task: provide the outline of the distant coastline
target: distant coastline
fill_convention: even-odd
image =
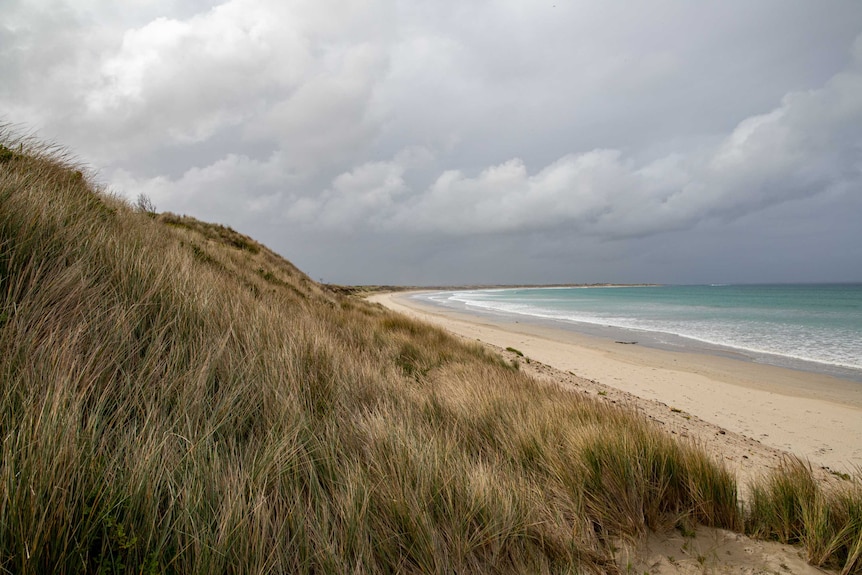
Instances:
[[[321,285],[334,292],[343,294],[368,295],[379,293],[419,292],[442,291],[457,291],[517,289],[570,288],[607,288],[624,287],[628,288],[641,287],[661,287],[667,284],[651,283],[567,283],[545,284],[483,284],[416,286],[406,285],[346,285],[322,283]]]

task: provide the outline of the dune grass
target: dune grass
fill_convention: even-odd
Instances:
[[[435,328],[323,288],[267,248],[229,228],[135,208],[94,188],[76,165],[60,153],[4,131],[0,136],[0,433],[0,571],[19,573],[291,573],[615,572],[614,547],[647,531],[690,522],[740,530],[743,521],[733,476],[692,445],[677,442],[638,415],[533,380],[478,344],[464,343]]]
[[[838,484],[829,488],[824,487],[813,478],[811,468],[798,459],[786,459],[781,468],[775,470],[753,486],[750,507],[746,519],[746,531],[754,536],[804,546],[809,561],[813,564],[838,570],[841,574],[862,573],[862,486],[856,481]]]

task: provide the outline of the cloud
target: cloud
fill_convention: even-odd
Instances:
[[[485,168],[472,177],[459,170],[445,170],[427,188],[416,190],[409,185],[409,167],[398,161],[366,163],[333,179],[333,186],[318,198],[303,198],[287,210],[287,217],[325,227],[360,226],[391,232],[463,235],[518,233],[562,228],[609,239],[641,236],[691,228],[707,218],[731,220],[774,205],[822,193],[838,185],[850,193],[862,182],[859,154],[862,144],[862,61],[857,57],[845,71],[834,76],[820,89],[787,94],[774,110],[744,119],[716,145],[706,150],[680,151],[641,165],[618,149],[600,149],[566,155],[533,173],[519,157]]]
[[[38,0],[32,4],[13,3],[0,28],[0,71],[5,79],[0,88],[0,103],[17,121],[51,129],[50,138],[59,137],[102,166],[112,164],[133,170],[166,163],[165,154],[206,152],[209,163],[232,153],[255,155],[281,148],[295,166],[312,173],[336,162],[355,159],[382,121],[371,104],[375,86],[387,72],[391,3],[387,0],[364,2],[362,6],[331,0],[321,1],[229,0],[213,6],[185,5],[183,10],[166,1],[160,8],[176,15],[157,15],[143,3],[130,7],[144,22],[114,10],[111,3],[95,1],[73,5],[42,6]]]
[[[365,163],[350,171],[337,176],[332,182],[331,186],[315,197],[295,197],[288,201],[285,218],[294,222],[348,233],[359,227],[388,227],[386,219],[398,206],[409,189],[403,177],[408,168],[421,166],[433,159],[433,154],[424,147],[403,149],[392,161]]]
[[[173,179],[162,176],[151,178],[139,178],[126,170],[118,169],[110,175],[111,191],[132,197],[145,193],[153,202],[158,210],[192,214],[200,218],[220,221],[224,213],[232,213],[245,220],[259,216],[280,205],[283,190],[299,179],[290,169],[281,154],[275,153],[265,160],[258,160],[242,155],[231,154],[203,168],[191,168],[178,178]]]
[[[272,140],[303,156],[307,161],[327,152],[336,153],[338,148],[357,144],[373,79],[386,67],[384,53],[376,46],[348,33],[350,10],[334,12],[331,22],[323,22],[319,8],[307,3],[285,3],[262,0],[232,0],[185,20],[160,18],[124,33],[120,50],[102,63],[98,86],[87,95],[88,115],[95,121],[111,118],[122,129],[137,128],[133,139],[141,139],[144,146],[152,146],[157,138],[164,138],[167,145],[188,145],[206,141],[221,131],[239,126],[244,138]],[[344,32],[351,44],[333,36]]]
[[[473,179],[455,170],[445,172],[423,193],[399,209],[388,222],[391,226],[425,232],[436,231],[452,234],[475,234],[520,231],[557,226],[566,223],[572,225],[588,224],[601,216],[608,204],[621,194],[629,175],[621,164],[618,151],[596,150],[588,153],[564,157],[531,176],[519,158],[486,169]]]
[[[84,161],[95,165],[111,188],[126,195],[150,194],[157,207],[226,223],[265,239],[315,273],[331,278],[348,268],[372,281],[385,269],[406,282],[411,261],[427,261],[426,279],[448,266],[451,282],[461,274],[515,273],[509,256],[521,251],[522,278],[559,273],[556,262],[575,252],[598,272],[629,264],[637,245],[651,245],[673,268],[672,253],[678,253],[683,277],[702,237],[720,238],[723,228],[747,239],[758,238],[758,221],[792,220],[810,236],[817,227],[837,244],[859,239],[857,229],[837,216],[858,208],[862,45],[858,4],[851,2],[817,6],[773,0],[619,6],[596,0],[568,3],[299,0],[4,0],[0,31],[0,117],[70,147]],[[819,222],[799,224],[816,205]],[[688,252],[672,252],[665,243],[687,244]]]

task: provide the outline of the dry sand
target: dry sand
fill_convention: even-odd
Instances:
[[[819,478],[826,482],[839,482],[838,473],[859,474],[862,464],[862,384],[817,374],[753,363],[745,360],[696,353],[676,352],[620,343],[542,325],[477,315],[434,306],[410,298],[409,292],[370,295],[369,300],[436,325],[466,339],[477,340],[496,348],[510,360],[519,360],[523,370],[541,380],[552,382],[606,401],[635,408],[673,434],[696,442],[738,474],[742,499],[746,498],[748,481],[778,465],[789,453],[809,462]],[[693,539],[675,533],[651,536],[633,556],[621,554],[621,566],[639,573],[823,573],[802,561],[799,550],[783,545],[751,540],[735,533],[703,528]],[[529,362],[505,348],[518,349]]]

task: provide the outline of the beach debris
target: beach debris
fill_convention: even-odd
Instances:
[[[629,345],[633,345],[639,343],[636,341],[623,341],[617,340],[619,341],[615,341],[615,343],[620,344]]]

